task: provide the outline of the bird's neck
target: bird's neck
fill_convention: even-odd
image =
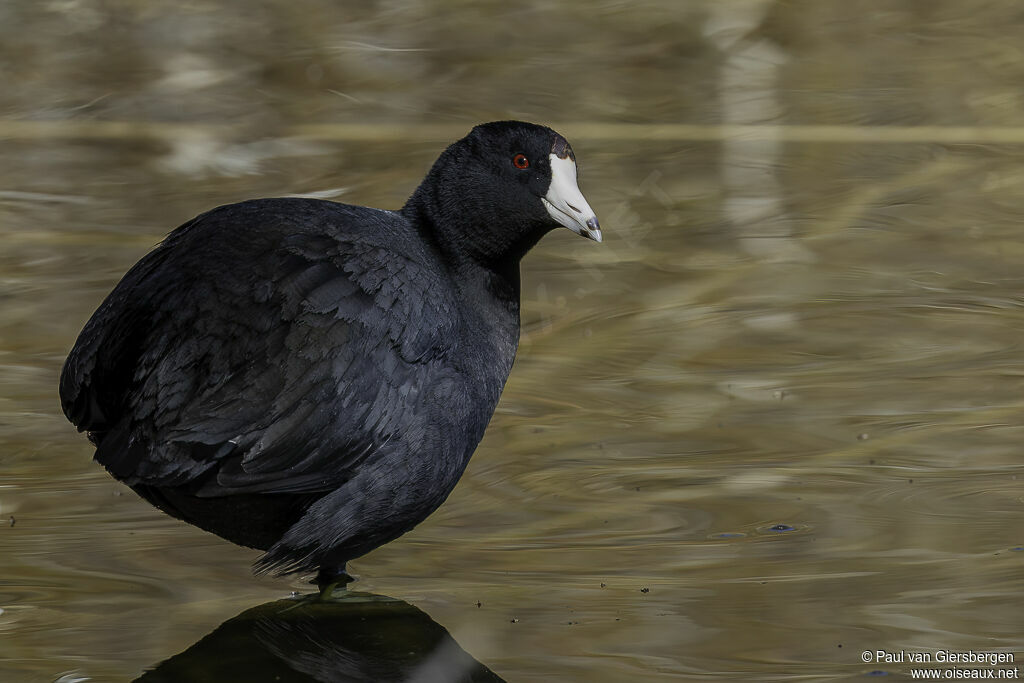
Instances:
[[[429,189],[425,181],[410,198],[401,211],[420,234],[421,239],[440,257],[442,262],[460,276],[460,280],[478,287],[482,285],[495,297],[506,302],[518,311],[520,296],[520,261],[527,251],[542,237],[543,232],[509,244],[503,244],[485,224],[481,226],[479,217],[469,217],[451,211],[437,194]]]

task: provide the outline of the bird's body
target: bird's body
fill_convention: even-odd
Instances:
[[[497,238],[488,232],[491,212],[524,201],[515,185],[512,199],[477,197],[520,176],[500,168],[497,182],[479,169],[471,137],[512,145],[484,158],[488,165],[555,133],[529,124],[504,123],[451,145],[403,210],[394,212],[309,199],[265,199],[220,207],[188,221],[133,267],[90,319],[65,364],[60,388],[65,414],[96,443],[96,460],[158,508],[234,542],[266,551],[259,565],[281,571],[321,570],[321,576],[343,571],[346,562],[408,531],[442,504],[461,476],[495,408],[514,360],[519,334],[519,258],[553,225],[531,206],[505,222]]]

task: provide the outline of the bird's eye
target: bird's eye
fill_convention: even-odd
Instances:
[[[518,153],[513,157],[512,162],[515,167],[519,169],[525,169],[529,167],[530,163],[527,157],[523,153]]]

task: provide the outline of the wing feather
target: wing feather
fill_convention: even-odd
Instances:
[[[443,368],[452,323],[450,299],[425,254],[401,252],[401,231],[408,229],[395,214],[308,200],[274,200],[223,207],[195,219],[175,232],[127,274],[85,327],[62,372],[61,395],[66,414],[80,429],[96,433],[96,459],[126,483],[159,486],[191,484],[198,495],[214,496],[245,492],[315,492],[332,490],[352,476],[362,462],[396,447],[406,447],[425,432],[422,388]],[[370,220],[374,229],[351,229]]]

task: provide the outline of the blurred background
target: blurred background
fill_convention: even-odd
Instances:
[[[359,589],[406,600],[441,625],[468,654],[508,681],[843,680],[884,673],[906,675],[910,665],[861,662],[861,651],[1000,650],[1023,656],[1024,531],[1022,222],[1024,196],[1024,6],[1013,0],[662,0],[589,3],[412,1],[8,0],[0,4],[0,674],[4,681],[126,680],[184,650],[238,612],[310,587],[300,578],[251,577],[256,554],[160,514],[90,461],[92,448],[62,417],[56,390],[60,367],[84,322],[125,271],[175,226],[215,205],[261,196],[304,195],[386,208],[399,208],[443,148],[481,121],[514,118],[549,124],[573,142],[583,191],[600,217],[606,241],[598,246],[560,230],[546,238],[524,261],[524,330],[519,359],[484,441],[447,504],[413,532],[353,563]]]

